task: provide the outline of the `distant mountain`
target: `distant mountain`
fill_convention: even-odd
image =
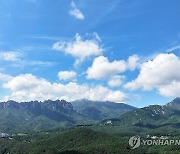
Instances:
[[[180,110],[180,97],[178,97],[176,98],[172,101],[166,104],[167,107],[168,105],[168,107],[173,109],[176,110]]]
[[[87,116],[95,120],[96,121],[105,120],[103,119],[119,117],[121,115],[125,113],[136,109],[135,107],[122,103],[117,103],[106,101],[92,101],[84,99],[82,100],[80,100],[72,102],[74,108],[77,112]]]
[[[150,106],[134,110],[126,113],[122,115],[118,118],[107,119],[103,121],[100,123],[101,127],[105,126],[106,127],[113,126],[117,126],[123,128],[123,127],[130,128],[130,127],[144,129],[155,129],[166,128],[171,127],[172,129],[179,130],[180,126],[180,98],[177,98],[172,101],[171,102],[161,106],[159,105],[150,105]]]
[[[1,102],[0,105],[0,132],[22,132],[39,131],[57,128],[60,127],[64,127],[76,125],[81,124],[88,124],[93,122],[93,120],[92,119],[78,113],[74,110],[72,104],[63,100],[51,101],[53,100],[46,100],[48,101],[40,102],[36,101],[19,103],[14,101]]]
[[[23,132],[42,131],[51,129],[62,128],[79,125],[95,124],[95,123],[107,118],[112,118],[117,117],[126,112],[135,109],[134,107],[124,104],[119,104],[111,102],[95,102],[86,100],[76,101],[71,103],[64,100],[57,100],[55,101],[49,100],[42,102],[37,101],[25,102],[19,103],[11,100],[9,101],[0,103],[0,132],[7,132],[5,133],[11,132],[15,133],[16,132]]]
[[[177,98],[163,106],[157,105],[152,105],[143,108],[130,111],[116,118],[107,119],[94,125],[80,125],[61,130],[59,129],[43,132],[24,134],[16,134],[9,138],[4,138],[0,139],[0,153],[35,153],[42,154],[40,153],[54,154],[58,153],[67,154],[71,153],[82,154],[105,153],[109,154],[130,153],[179,153],[179,147],[174,145],[170,146],[169,145],[159,146],[141,146],[135,149],[131,149],[128,144],[130,137],[138,135],[143,139],[150,139],[154,138],[159,139],[167,138],[169,140],[180,140],[180,126],[180,99]],[[28,130],[43,130],[44,127],[48,129],[55,126],[59,126],[65,123],[69,125],[73,125],[83,121],[87,122],[92,119],[77,112],[73,107],[74,101],[72,104],[65,101],[53,101],[49,100],[44,102],[36,102],[19,103],[11,101],[0,103],[0,131],[5,130],[22,132]],[[104,102],[107,109],[117,108],[117,106],[113,103]],[[83,101],[77,101],[80,105]],[[92,104],[96,102],[88,101]]]

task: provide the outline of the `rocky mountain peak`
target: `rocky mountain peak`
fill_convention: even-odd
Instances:
[[[64,110],[62,111],[69,110],[73,110],[73,108],[72,104],[64,100],[57,100],[55,101],[51,100],[47,100],[43,102],[38,101],[22,102],[19,103],[15,101],[11,100],[10,100],[6,102],[1,102],[0,105],[0,109],[10,108],[23,109],[39,109],[37,108],[45,109],[45,108],[55,111],[59,111]]]
[[[49,108],[50,108],[54,110],[64,109],[67,110],[73,110],[73,107],[71,103],[64,100],[57,100],[55,101],[49,100],[45,101],[42,103]]]

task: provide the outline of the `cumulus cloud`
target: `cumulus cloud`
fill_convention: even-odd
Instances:
[[[124,60],[109,62],[108,58],[103,56],[98,56],[100,57],[95,58],[91,67],[88,68],[87,73],[87,78],[90,79],[99,79],[97,80],[110,77],[126,70],[126,62]]]
[[[128,67],[130,70],[134,70],[140,65],[139,62],[139,57],[137,55],[133,55],[129,57],[127,63]]]
[[[142,64],[140,68],[140,72],[137,78],[134,80],[124,85],[125,88],[127,88],[131,90],[135,90],[139,89],[148,90],[157,89],[157,90],[161,95],[166,96],[180,96],[180,73],[178,72],[180,69],[180,59],[176,55],[171,53],[172,54],[158,54],[153,60],[149,60],[149,61]]]
[[[111,77],[120,73],[124,72],[129,69],[129,70],[133,70],[136,69],[139,64],[139,57],[136,55],[134,55],[129,57],[127,62],[124,60],[117,60],[110,62],[107,57],[101,56],[95,58],[91,67],[88,68],[87,73],[87,78],[90,79],[98,79],[96,80],[105,79]]]
[[[7,52],[1,51],[0,52],[0,59],[6,61],[16,61],[20,60],[20,54],[17,52],[12,52],[8,51],[10,52],[5,51]]]
[[[69,14],[73,16],[77,19],[81,20],[85,19],[85,18],[82,12],[78,9],[77,9],[76,5],[72,0],[71,5],[71,11],[70,9]]]
[[[163,96],[169,96],[180,97],[180,81],[173,81],[169,84],[165,85],[161,85],[159,88],[159,93]]]
[[[43,78],[39,78],[31,74],[24,74],[14,77],[7,82],[3,84],[3,88],[10,90],[11,94],[8,96],[4,96],[4,100],[12,99],[18,101],[42,100],[53,99],[53,100],[58,99],[65,99],[69,101],[80,99],[87,99],[101,101],[110,101],[121,102],[126,100],[127,98],[125,94],[123,92],[119,91],[114,91],[106,87],[100,85],[94,86],[89,86],[85,84],[80,85],[74,82],[71,82],[67,84],[56,83],[56,82],[52,83]]]
[[[58,78],[61,80],[68,80],[75,79],[77,75],[77,73],[73,71],[60,71],[58,74]]]
[[[111,87],[117,87],[121,85],[122,84],[125,77],[125,76],[116,75],[114,76],[108,81],[108,85]]]
[[[100,42],[99,37],[97,33],[95,33],[91,35],[93,37],[90,39],[84,39],[77,33],[74,40],[69,42],[62,42],[64,41],[57,42],[54,44],[52,48],[55,50],[59,51],[63,51],[67,54],[69,54],[76,58],[76,63],[74,64],[79,64],[81,62],[86,58],[92,56],[96,56],[101,55],[103,50],[100,44]]]

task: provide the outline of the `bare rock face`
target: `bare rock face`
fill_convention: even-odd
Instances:
[[[28,109],[26,110],[31,109],[31,110],[33,109],[37,109],[35,110],[39,109],[43,110],[44,109],[48,109],[54,111],[65,111],[63,112],[73,111],[73,107],[72,104],[64,100],[57,100],[55,101],[49,100],[42,102],[37,101],[23,102],[16,102],[12,100],[5,102],[1,102],[0,105],[0,109],[6,109],[10,108],[21,109]]]

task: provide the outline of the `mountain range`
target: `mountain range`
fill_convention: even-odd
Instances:
[[[179,153],[179,146],[171,146],[167,145],[163,146],[141,146],[136,149],[131,149],[128,143],[130,137],[137,135],[144,139],[148,140],[153,138],[162,139],[162,137],[171,140],[180,140],[180,98],[175,98],[174,100],[164,105],[152,105],[141,108],[137,108],[124,104],[119,104],[111,102],[95,102],[87,100],[83,100],[72,102],[67,102],[63,100],[59,100],[55,101],[49,100],[42,102],[35,101],[31,102],[24,102],[20,103],[13,101],[9,101],[0,103],[0,132],[15,133],[8,138],[0,138],[0,153],[6,153],[39,154],[43,153],[52,154],[66,154],[73,153],[80,154],[105,153],[109,154],[113,153],[115,154],[124,153],[164,153],[171,154]],[[111,113],[114,109],[115,113]]]
[[[126,112],[135,109],[135,108],[129,105],[119,103],[119,104],[111,102],[95,102],[86,100],[82,100],[70,103],[64,100],[57,100],[55,101],[49,100],[42,102],[35,101],[27,102],[21,102],[19,103],[11,100],[9,101],[0,103],[0,132],[23,132],[42,131],[59,128],[65,128],[78,125],[84,125],[95,124],[95,122],[98,122],[107,118],[117,117]]]
[[[83,100],[73,101],[72,104],[74,108],[77,112],[87,116],[91,118],[96,121],[101,121],[108,118],[112,118],[117,117],[129,111],[137,109],[135,107],[122,103],[117,103],[106,101],[92,101],[84,99]]]
[[[118,118],[106,119],[99,123],[99,124],[95,126],[104,129],[109,129],[110,128],[116,130],[113,132],[122,131],[122,129],[128,130],[145,131],[149,130],[157,134],[160,132],[162,133],[163,132],[167,134],[169,133],[178,134],[180,133],[179,129],[180,127],[180,98],[175,98],[174,100],[164,105],[152,105],[131,111],[126,113],[122,115]]]
[[[114,132],[120,131],[124,132],[128,129],[129,130],[143,130],[164,129],[170,126],[174,130],[178,130],[180,127],[180,98],[175,98],[174,100],[164,105],[151,105],[147,107],[140,108],[136,108],[127,104],[110,102],[102,102],[98,101],[82,100],[70,102],[63,100],[57,100],[55,101],[49,100],[41,102],[37,101],[25,102],[21,102],[19,103],[11,100],[6,102],[0,102],[0,132],[13,133],[23,132],[23,133],[43,131],[51,130],[56,129],[64,129],[76,126],[90,126],[93,128],[100,130],[106,130],[110,131],[114,129]]]

